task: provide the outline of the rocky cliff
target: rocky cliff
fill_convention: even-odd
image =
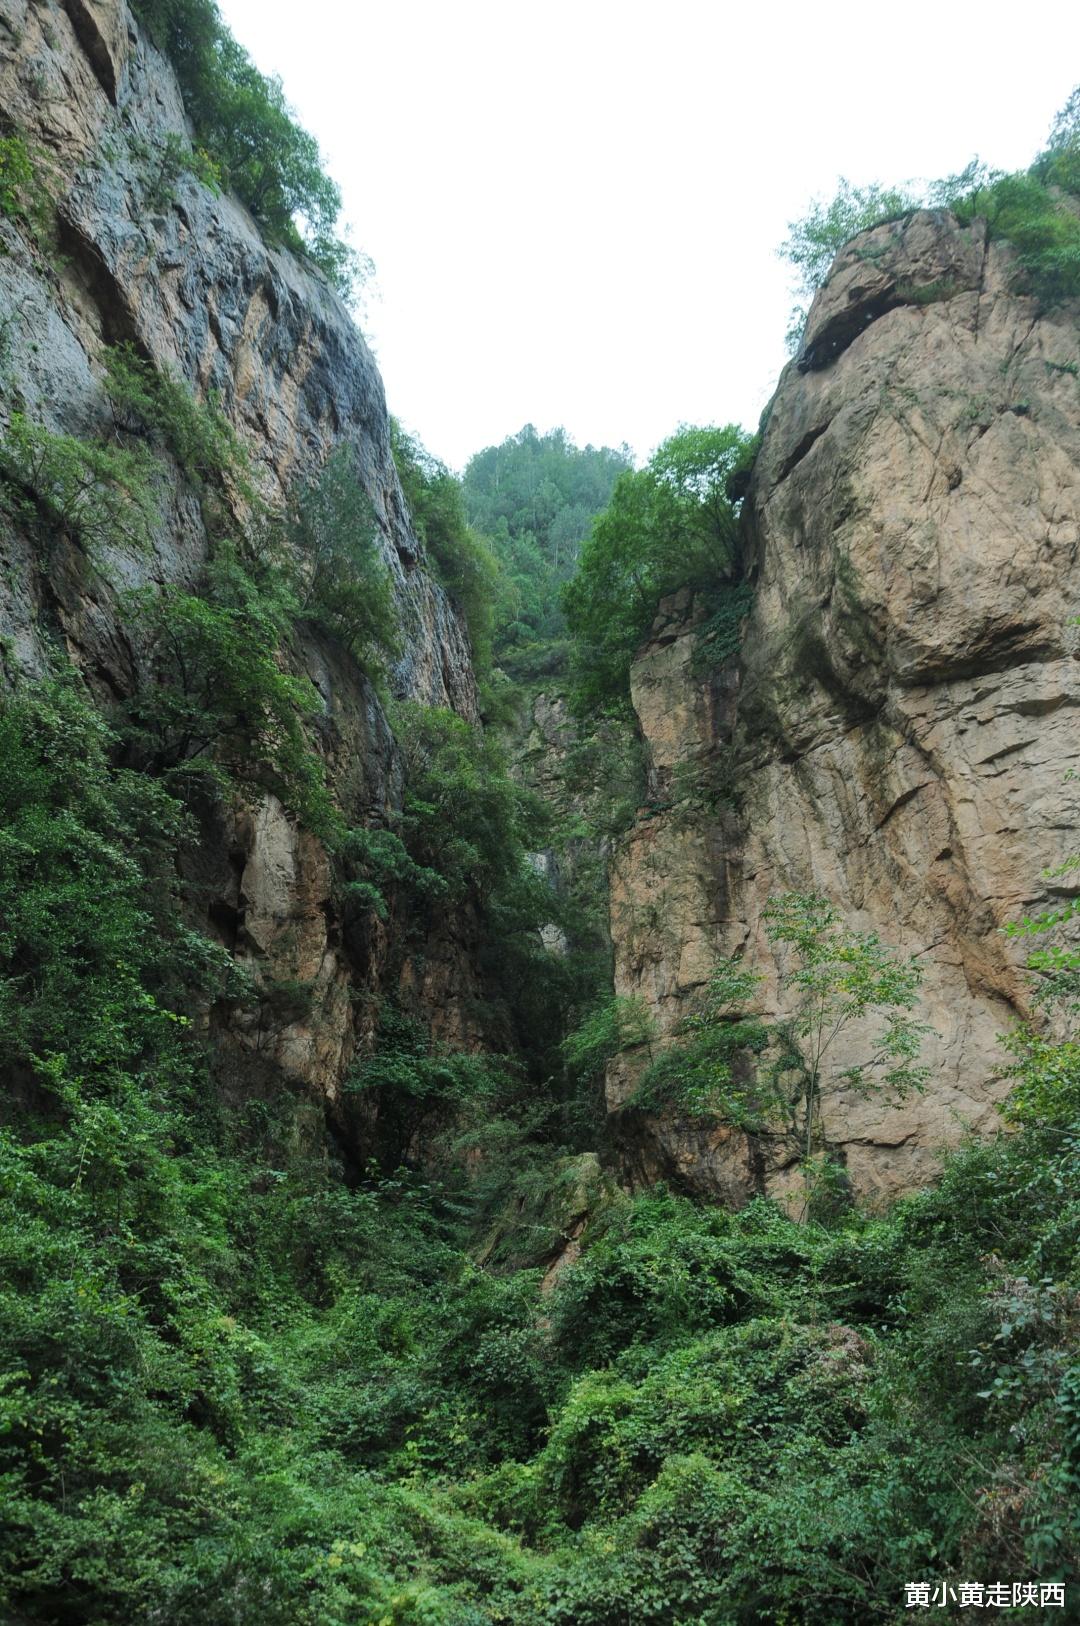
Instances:
[[[1004,1089],[997,1036],[1025,1007],[1026,980],[1001,925],[1077,886],[1073,877],[1039,879],[1075,847],[1080,801],[1076,634],[1069,624],[1080,599],[1080,397],[1076,307],[1045,310],[1016,291],[1011,249],[944,212],[921,212],[858,236],[841,254],[811,310],[804,341],[774,398],[742,520],[754,598],[736,663],[702,676],[694,659],[696,607],[685,597],[667,604],[633,670],[633,700],[649,755],[656,811],[633,829],[614,860],[611,912],[618,994],[641,996],[656,1016],[663,1046],[721,954],[742,951],[765,976],[764,1007],[776,1009],[777,968],[761,928],[761,910],[771,893],[812,888],[825,893],[855,927],[872,930],[923,965],[929,1088],[898,1106],[839,1092],[826,1105],[826,1133],[857,1191],[880,1197],[928,1178],[937,1146],[990,1125]],[[644,1060],[640,1053],[616,1062],[608,1078],[608,1105],[621,1122],[630,1167],[739,1204],[756,1190],[781,1195],[795,1188],[794,1149],[782,1139],[753,1139],[713,1121],[642,1117],[624,1109]],[[702,812],[672,788],[713,774],[734,787],[733,804]]]
[[[122,0],[0,0],[0,117],[26,141],[42,205],[33,220],[0,215],[1,433],[15,410],[54,433],[108,440],[114,420],[103,386],[106,346],[127,341],[146,360],[186,382],[200,400],[214,395],[242,443],[257,494],[272,507],[342,442],[350,444],[377,518],[402,630],[402,653],[390,681],[394,694],[475,715],[476,699],[467,640],[444,593],[427,571],[394,471],[382,384],[371,354],[343,305],[315,269],[268,245],[245,210],[177,164],[162,186],[162,154],[192,151],[174,72],[138,29]],[[469,1029],[461,1001],[472,986],[466,927],[449,921],[402,970],[391,923],[349,932],[332,895],[330,866],[321,844],[268,796],[210,824],[193,863],[209,923],[261,986],[302,988],[301,1010],[270,1004],[221,1014],[218,1049],[227,1086],[276,1089],[283,1081],[333,1106],[363,1018],[356,991],[377,992],[391,966],[440,1023],[459,1037]],[[173,467],[150,552],[108,545],[91,567],[76,535],[59,535],[48,558],[9,517],[0,518],[0,553],[6,589],[0,601],[0,635],[6,676],[40,673],[57,647],[68,653],[104,704],[130,695],[148,676],[120,597],[130,587],[197,582],[209,543],[198,495]],[[352,824],[381,821],[400,799],[402,767],[376,690],[337,644],[305,624],[290,657],[321,697],[315,740],[342,808]],[[227,492],[227,524],[243,524],[248,499],[240,490]]]

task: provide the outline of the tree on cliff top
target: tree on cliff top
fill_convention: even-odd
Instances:
[[[755,441],[732,423],[721,427],[683,426],[659,447],[643,470],[626,472],[618,480],[609,506],[597,519],[582,552],[579,570],[563,594],[566,616],[573,640],[573,700],[579,712],[620,709],[628,701],[630,665],[635,651],[646,636],[662,596],[686,584],[707,590],[738,576],[737,502],[727,495],[731,476],[748,464]]]

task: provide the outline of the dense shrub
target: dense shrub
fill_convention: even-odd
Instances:
[[[563,594],[565,610],[572,637],[572,700],[578,713],[625,709],[628,704],[630,665],[635,652],[648,633],[662,596],[686,585],[709,592],[739,575],[738,504],[727,495],[730,478],[752,458],[754,442],[735,426],[720,429],[684,427],[661,446],[644,469],[621,474],[607,509],[599,516],[581,553],[579,569]]]
[[[442,876],[446,897],[457,904],[473,889],[487,901],[498,887],[522,877],[526,851],[540,846],[542,816],[539,801],[510,776],[504,751],[490,735],[447,710],[408,703],[395,707],[394,722],[406,765],[406,794],[401,826],[402,837],[414,862]]]
[[[158,518],[153,486],[159,465],[146,448],[133,449],[84,441],[71,435],[53,433],[20,413],[14,413],[0,442],[0,499],[23,525],[47,544],[58,529],[69,532],[92,555],[100,556],[106,547],[126,546],[143,552],[150,547]]]
[[[235,550],[223,543],[207,568],[202,592],[187,592],[175,586],[144,590],[130,596],[131,609],[145,641],[152,678],[125,707],[124,733],[133,757],[152,774],[166,776],[175,787],[190,779],[207,780],[227,792],[234,784],[271,790],[313,827],[327,834],[335,823],[319,759],[313,755],[303,726],[321,707],[311,682],[283,670],[280,653],[289,631],[294,604],[287,580],[268,566],[260,571],[243,563]]]
[[[383,661],[398,652],[399,636],[391,576],[382,551],[374,509],[357,476],[352,449],[343,445],[331,454],[317,477],[290,494],[285,525],[286,537],[299,562],[298,607],[300,614],[318,623],[339,640],[359,663],[372,673],[379,673]]]
[[[243,466],[243,454],[234,432],[214,400],[199,404],[183,380],[169,372],[157,369],[129,344],[120,344],[107,351],[106,387],[118,420],[123,428],[148,434],[171,453],[185,476],[197,484],[209,477],[240,476]]]

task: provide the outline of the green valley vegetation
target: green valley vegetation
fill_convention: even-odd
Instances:
[[[594,1179],[517,1064],[436,1047],[417,1018],[386,1008],[377,1047],[348,1081],[349,1100],[380,1124],[366,1168],[343,1166],[302,1133],[299,1097],[227,1106],[211,1082],[204,1013],[256,997],[225,952],[188,926],[174,857],[194,839],[190,813],[158,777],[118,765],[117,743],[74,677],[59,676],[5,699],[0,727],[2,1039],[9,1089],[0,1140],[3,1269],[0,1593],[9,1614],[28,1622],[208,1621],[213,1626],[345,1621],[618,1626],[630,1622],[902,1620],[904,1582],[926,1574],[1075,1576],[1080,1498],[1080,1377],[1075,1358],[1080,1078],[1075,1040],[1016,1035],[1010,1134],[966,1147],[945,1164],[939,1186],[873,1218],[848,1209],[800,1225],[763,1200],[734,1215],[658,1189],[631,1198]],[[413,806],[400,838],[430,900],[476,883],[488,896],[515,876],[516,793],[475,759],[458,720],[421,721]],[[545,1299],[527,1253],[558,1243],[561,1203],[592,1178],[584,1253]],[[632,1008],[588,1020],[567,1055],[584,1073],[644,1032]],[[529,1216],[522,1263],[483,1269],[477,1257]],[[419,1124],[434,1136],[429,1172],[399,1160]],[[478,1182],[466,1162],[480,1145],[489,1165]]]

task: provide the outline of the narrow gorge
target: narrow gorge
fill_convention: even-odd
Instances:
[[[1032,168],[844,234],[757,433],[681,428],[649,461],[526,429],[455,476],[389,417],[378,366],[345,301],[349,264],[314,147],[207,0],[0,0],[0,1618],[14,1626],[294,1626],[850,1623],[907,1619],[906,1585],[1004,1576],[1037,1589],[1007,1608],[1019,1621],[1066,1619],[1080,1564],[1077,833],[1080,822],[1080,113]],[[1011,193],[1054,219],[1052,286]]]

